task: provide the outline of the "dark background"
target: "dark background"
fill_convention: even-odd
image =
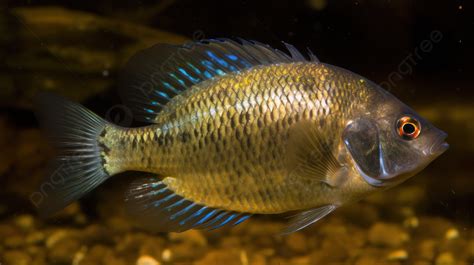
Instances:
[[[415,72],[405,79],[415,79],[428,77],[427,83],[442,83],[442,87],[430,88],[426,87],[416,95],[421,100],[427,97],[422,92],[437,90],[437,93],[461,98],[472,95],[467,76],[474,69],[472,60],[474,56],[472,47],[474,27],[473,7],[470,1],[375,1],[329,1],[325,0],[293,1],[282,0],[268,1],[194,1],[190,0],[172,1],[117,1],[105,0],[87,1],[7,1],[7,7],[56,5],[135,22],[186,36],[189,38],[238,37],[253,39],[279,47],[281,40],[293,44],[302,50],[308,47],[323,61],[351,69],[377,81],[398,67],[402,60],[416,48],[423,40],[428,39],[432,31],[437,30],[443,34],[443,39],[415,66]]]

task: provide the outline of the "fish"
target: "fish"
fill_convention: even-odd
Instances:
[[[50,179],[59,179],[38,207],[42,213],[51,214],[82,197],[113,176],[126,171],[137,172],[137,177],[126,190],[125,203],[129,213],[143,228],[163,232],[180,232],[192,229],[214,229],[238,225],[254,215],[275,215],[294,213],[283,230],[283,234],[296,232],[320,220],[340,207],[357,201],[373,193],[396,186],[416,174],[448,149],[447,135],[377,84],[348,70],[322,62],[310,51],[305,56],[292,45],[285,43],[288,53],[262,43],[240,39],[210,39],[181,45],[157,44],[134,55],[125,66],[118,81],[120,94],[125,104],[132,112],[135,120],[146,125],[127,128],[110,123],[80,105],[51,94],[39,95],[37,101],[38,119],[59,151],[57,167]]]

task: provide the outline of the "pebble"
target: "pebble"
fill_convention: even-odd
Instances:
[[[414,252],[417,253],[417,257],[427,260],[433,260],[435,256],[435,254],[437,250],[438,245],[436,241],[431,239],[428,239],[421,241],[417,248],[417,251]]]
[[[220,246],[224,248],[237,248],[241,246],[241,238],[237,236],[226,236],[220,240]]]
[[[306,256],[302,256],[291,258],[289,263],[288,264],[296,265],[300,265],[315,264],[311,262],[311,256],[307,255]]]
[[[262,249],[258,252],[265,256],[270,257],[268,256],[273,256],[277,253],[276,252],[274,248],[264,248]]]
[[[111,248],[101,245],[96,245],[88,250],[87,247],[82,247],[80,251],[76,253],[72,265],[87,265],[106,264],[121,265],[134,264],[137,258],[135,255],[131,260],[125,261],[121,255],[116,255]]]
[[[163,239],[159,237],[147,237],[147,238],[143,240],[140,244],[139,255],[145,256],[146,255],[156,257],[160,257],[163,251],[165,243]]]
[[[171,249],[167,248],[168,249],[163,250],[161,257],[163,261],[168,262],[170,262],[171,261],[173,257],[173,253],[172,253]]]
[[[296,232],[298,233],[294,233],[287,236],[285,241],[286,245],[290,250],[295,252],[296,253],[303,253],[307,250],[307,246],[306,242],[307,240],[304,234],[300,233]]]
[[[265,255],[259,254],[254,254],[250,260],[250,264],[253,265],[266,265],[267,263],[267,259]]]
[[[65,263],[69,264],[73,261],[75,254],[76,253],[81,249],[81,245],[79,241],[77,239],[67,237],[69,238],[64,238],[60,241],[57,242],[49,249],[48,254],[49,259],[54,263]]]
[[[89,245],[96,244],[114,244],[114,234],[108,227],[96,224],[93,224],[86,227],[85,227],[81,233],[81,237],[85,243]]]
[[[3,257],[2,261],[6,264],[9,265],[31,265],[32,261],[31,257],[23,252],[24,251],[18,251],[14,250],[16,251],[8,251],[4,253],[3,252]]]
[[[140,256],[137,260],[136,265],[161,265],[161,263],[157,260],[154,258],[150,256],[146,256]]]
[[[413,265],[433,265],[433,263],[428,261],[420,260],[418,260],[414,262]]]
[[[21,215],[17,217],[16,217],[14,221],[14,224],[19,228],[24,231],[29,231],[33,229],[34,228],[34,224],[35,222],[33,216],[29,215]]]
[[[370,243],[377,246],[398,247],[402,246],[406,242],[410,239],[409,234],[405,232],[402,228],[398,226],[393,224],[383,223],[377,223],[371,227],[368,233],[369,233],[368,238]]]
[[[241,251],[240,251],[236,249],[217,249],[215,250],[209,250],[202,259],[201,259],[194,263],[196,265],[222,264],[223,265],[242,265],[241,258]]]
[[[18,235],[13,235],[15,236],[10,236],[4,239],[4,243],[5,247],[10,248],[17,248],[21,247],[24,243],[24,240],[22,236]]]
[[[247,251],[243,250],[241,250],[240,253],[240,263],[243,265],[248,265],[249,263],[249,261]]]
[[[143,233],[131,233],[131,232],[121,237],[115,245],[115,250],[122,256],[127,257],[127,260],[134,263],[135,262],[140,250],[144,243],[148,241],[151,238],[156,238],[157,241],[161,237],[154,236],[156,237],[149,236]],[[161,241],[158,245],[161,246]],[[149,252],[145,254],[150,255]]]
[[[26,244],[32,245],[36,244],[40,244],[44,242],[45,238],[45,236],[43,232],[36,231],[38,232],[35,232],[28,234],[25,240]]]
[[[173,242],[187,242],[192,244],[198,246],[202,247],[207,246],[207,240],[203,235],[201,231],[197,230],[190,230],[180,233],[170,233],[169,235],[169,239]]]
[[[453,256],[450,252],[444,252],[439,254],[435,261],[435,265],[455,265],[456,263],[456,262]]]
[[[384,261],[379,258],[379,257],[374,256],[370,255],[372,256],[363,256],[358,258],[354,264],[355,265],[399,265],[400,263],[396,261]]]
[[[459,231],[455,228],[451,228],[447,230],[445,234],[445,239],[450,240],[456,239],[459,238]]]
[[[413,216],[406,218],[403,223],[404,227],[411,229],[418,228],[419,226],[419,219],[417,217]]]
[[[396,250],[394,251],[389,253],[387,257],[387,260],[392,261],[402,261],[407,260],[409,256],[407,251],[405,250]]]
[[[183,242],[172,246],[172,258],[174,262],[178,263],[188,261],[188,262],[194,260],[199,256],[203,254],[206,250],[206,249],[202,247],[198,247],[193,245],[188,242]]]
[[[68,231],[64,229],[59,229],[55,231],[47,238],[46,242],[46,246],[47,248],[51,248],[57,244],[57,242],[68,236]]]

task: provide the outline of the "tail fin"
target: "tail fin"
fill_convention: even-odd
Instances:
[[[98,140],[107,123],[95,114],[81,106],[49,93],[41,93],[37,98],[36,104],[38,120],[52,142],[57,148],[59,155],[55,161],[52,174],[47,178],[40,188],[39,194],[33,202],[38,209],[41,215],[48,215],[52,214],[88,193],[106,180],[108,175],[103,166],[103,161]]]

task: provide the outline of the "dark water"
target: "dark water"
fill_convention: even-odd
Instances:
[[[4,11],[0,15],[0,186],[0,264],[290,264],[433,264],[474,264],[474,173],[474,92],[472,88],[474,25],[472,3],[467,1],[257,1],[125,1],[98,0],[94,1],[0,1]],[[39,90],[49,90],[80,102],[108,119],[123,125],[132,124],[116,93],[116,78],[118,70],[134,52],[158,42],[177,43],[215,37],[239,37],[257,40],[282,49],[281,41],[291,43],[301,50],[310,48],[322,61],[349,69],[379,83],[449,134],[450,149],[421,173],[400,186],[339,210],[310,228],[288,236],[274,236],[284,225],[284,220],[271,217],[257,217],[235,228],[208,232],[194,231],[181,234],[150,234],[133,227],[123,217],[123,190],[130,177],[126,175],[111,180],[80,202],[72,205],[52,219],[38,219],[35,209],[35,192],[45,173],[52,151],[39,132],[32,110],[32,98]]]

